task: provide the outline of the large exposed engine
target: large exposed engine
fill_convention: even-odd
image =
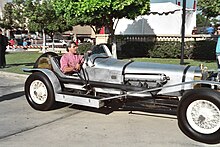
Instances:
[[[143,75],[135,74],[126,74],[125,77],[125,84],[127,85],[131,85],[140,87],[151,88],[160,87],[167,83],[168,79],[169,81],[169,77],[168,77],[164,74],[147,74]]]

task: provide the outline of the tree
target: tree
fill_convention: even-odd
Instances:
[[[25,12],[24,14],[27,19],[27,27],[32,31],[37,31],[41,32],[43,29],[45,32],[45,33],[52,37],[55,32],[62,32],[70,29],[73,26],[67,25],[67,24],[65,20],[60,16],[56,15],[53,5],[51,0],[42,0],[44,1],[38,0],[33,1],[31,0],[26,0],[23,5],[24,7]]]
[[[209,19],[208,21],[207,18],[203,15],[200,13],[196,15],[196,21],[197,27],[202,27],[206,26],[206,23],[210,24],[211,23]]]
[[[10,3],[6,3],[4,7],[3,13],[3,17],[0,21],[1,21],[0,25],[2,28],[11,29],[12,29],[14,25],[13,22],[13,5]],[[6,10],[8,11],[5,11]]]
[[[72,26],[67,24],[67,22],[60,16],[56,15],[53,5],[51,0],[14,0],[10,3],[7,3],[4,8],[3,20],[2,26],[4,26],[4,28],[9,29],[16,28],[14,29],[20,28],[24,30],[24,29],[28,29],[30,31],[35,31],[42,32],[42,30],[44,30],[46,34],[47,34],[52,37],[55,32],[62,32],[68,30],[72,28]]]
[[[25,0],[14,0],[12,1],[13,9],[13,21],[17,23],[18,24],[20,29],[24,30],[27,29],[27,19],[25,15],[26,10],[25,7],[24,2],[25,4]]]
[[[42,32],[43,34],[43,47],[45,44],[45,34],[47,34],[53,39],[55,32],[61,32],[72,29],[72,25],[68,25],[66,21],[61,16],[57,15],[56,14],[55,10],[52,3],[52,0],[13,0],[12,2],[5,5],[3,22],[1,26],[2,26],[7,29],[9,29],[16,28],[14,29],[20,28],[23,30],[27,29],[31,32]]]
[[[63,15],[64,19],[70,20],[74,19],[76,24],[85,25],[90,25],[96,33],[99,31],[102,26],[106,27],[109,30],[110,34],[110,42],[112,42],[112,49],[113,57],[117,57],[116,52],[116,47],[114,34],[115,30],[115,28],[119,19],[124,17],[127,18],[133,19],[138,16],[146,14],[150,9],[150,0],[97,0],[54,0],[54,4],[57,14]],[[95,26],[95,28],[92,27]]]
[[[28,28],[34,31],[40,31],[40,33],[42,29],[43,35],[43,46],[45,46],[45,34],[48,34],[52,39],[53,40],[55,32],[62,32],[66,30],[71,30],[69,29],[73,27],[67,24],[67,23],[61,16],[57,15],[56,14],[56,13],[51,0],[44,0],[40,1],[38,0],[34,1],[30,0],[27,0],[24,4],[26,12],[25,15],[28,19]]]
[[[203,15],[207,16],[207,18],[219,16],[217,15],[220,15],[220,0],[198,0],[198,9],[202,11]]]
[[[150,9],[150,0],[124,0],[126,1],[120,0],[54,0],[54,4],[57,14],[62,15],[66,20],[70,20],[74,19],[76,24],[87,25],[94,26],[96,27],[92,29],[97,33],[103,25],[104,26],[109,30],[109,31],[111,35],[111,40],[114,40],[113,39],[115,28],[113,28],[114,25],[117,26],[117,20],[124,17],[132,19],[140,15],[146,14]]]
[[[0,24],[2,28],[9,29],[25,29],[26,26],[25,25],[26,20],[24,18],[23,8],[21,4],[22,0],[18,1],[15,1],[18,3],[10,2],[5,4],[3,11],[3,19],[2,17],[1,22]]]

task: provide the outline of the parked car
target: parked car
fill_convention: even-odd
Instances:
[[[156,109],[156,106],[161,105],[164,107],[177,108],[177,114],[178,124],[183,133],[193,139],[204,143],[213,144],[220,143],[220,85],[218,75],[215,71],[207,71],[204,67],[191,66],[163,64],[143,62],[137,62],[125,60],[120,60],[113,58],[107,46],[103,45],[97,45],[90,51],[92,52],[84,54],[84,62],[81,71],[72,75],[66,75],[61,72],[60,67],[60,56],[54,53],[48,52],[39,57],[32,69],[23,69],[24,72],[33,72],[27,79],[25,83],[25,94],[28,102],[34,109],[43,111],[51,109],[58,102],[63,102],[86,106],[90,107],[99,108],[106,106],[107,102],[111,101],[120,100],[125,104],[130,100],[134,101],[143,100],[147,101],[151,99],[151,103],[146,103],[146,106],[151,104],[152,109]],[[171,101],[168,103],[163,103],[165,99]]]
[[[56,47],[66,47],[67,46],[67,42],[65,40],[61,40],[55,39],[54,40],[50,39],[48,40],[46,40],[46,46],[52,47],[53,44],[55,48]]]

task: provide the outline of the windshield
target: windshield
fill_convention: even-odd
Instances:
[[[111,52],[110,52],[108,47],[105,45],[97,45],[93,47],[91,51],[92,51],[91,54],[100,54],[110,57],[112,56]]]

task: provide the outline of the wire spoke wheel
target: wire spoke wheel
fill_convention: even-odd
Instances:
[[[220,127],[220,111],[216,105],[209,101],[205,100],[196,100],[190,104],[187,110],[186,116],[188,121],[190,125],[195,130],[200,133],[206,134],[210,134],[216,132]]]

